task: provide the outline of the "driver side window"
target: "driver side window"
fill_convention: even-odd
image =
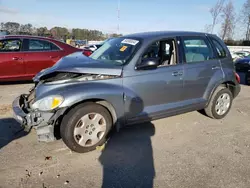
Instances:
[[[145,53],[143,54],[142,59],[143,60],[149,58],[157,59],[157,60],[159,63],[158,67],[170,66],[178,64],[177,63],[177,56],[176,43],[174,39],[168,39],[166,40],[158,41],[149,46]]]

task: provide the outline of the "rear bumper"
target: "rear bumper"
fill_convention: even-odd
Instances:
[[[238,85],[234,86],[234,93],[233,94],[235,99],[237,96],[238,96],[241,90],[241,88],[240,84],[236,84]]]
[[[60,109],[54,112],[47,112],[35,111],[28,108],[27,101],[27,95],[21,95],[14,100],[12,104],[13,114],[14,112],[14,117],[21,125],[26,130],[30,130],[32,127],[35,128],[38,136],[38,140],[47,142],[56,140],[55,139],[54,134],[54,125],[59,116],[63,114],[64,113],[66,109]]]

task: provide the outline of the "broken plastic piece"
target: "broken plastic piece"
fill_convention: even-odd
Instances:
[[[51,160],[53,158],[51,156],[47,156],[46,155],[45,160]]]

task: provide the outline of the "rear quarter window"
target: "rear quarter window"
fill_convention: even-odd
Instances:
[[[220,42],[215,39],[213,38],[211,39],[215,49],[216,49],[216,51],[217,55],[220,59],[228,57],[227,56],[226,49],[219,43]]]

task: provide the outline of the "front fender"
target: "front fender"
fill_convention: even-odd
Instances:
[[[64,97],[64,101],[60,107],[70,107],[74,105],[83,101],[90,100],[103,100],[109,103],[115,109],[116,115],[118,119],[123,117],[124,113],[123,90],[122,83],[122,79],[110,79],[106,80],[82,82],[63,84],[48,85],[44,84],[44,85],[37,88],[37,96],[36,100],[51,95],[60,95]]]

